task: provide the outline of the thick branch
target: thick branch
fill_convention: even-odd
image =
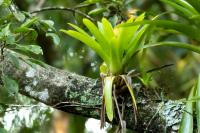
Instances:
[[[91,117],[99,119],[100,115],[102,99],[101,92],[102,92],[101,83],[97,80],[86,77],[81,76],[76,74],[54,68],[50,66],[42,67],[38,65],[31,66],[25,62],[26,59],[22,60],[20,59],[20,67],[17,68],[12,61],[5,55],[4,59],[1,63],[0,70],[14,79],[19,83],[20,89],[20,93],[36,100],[63,111],[84,116]],[[135,130],[141,132],[148,130],[148,132],[162,132],[166,131],[168,132],[177,131],[183,109],[184,106],[182,102],[169,100],[165,101],[158,100],[152,90],[146,89],[146,90],[136,85],[133,85],[138,88],[136,96],[138,103],[138,120],[137,125],[134,121],[134,115],[132,109],[131,103],[128,102],[132,100],[127,96],[126,100],[125,115],[125,119],[127,127]],[[19,55],[21,59],[25,57],[20,55]],[[116,117],[115,122],[119,121]]]

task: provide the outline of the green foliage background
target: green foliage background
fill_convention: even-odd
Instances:
[[[94,78],[99,78],[99,67],[103,61],[90,49],[77,40],[65,35],[58,30],[61,29],[71,29],[66,23],[73,23],[80,26],[81,28],[86,29],[82,22],[83,16],[79,14],[67,11],[47,11],[37,13],[35,17],[32,17],[26,20],[23,17],[31,15],[26,13],[35,11],[39,1],[31,0],[14,0],[15,3],[22,12],[15,12],[15,15],[8,7],[10,0],[0,0],[0,35],[1,45],[4,42],[12,45],[6,46],[12,49],[30,56],[27,60],[31,63],[35,62],[42,65],[42,63],[38,61],[42,61],[55,67],[60,68],[86,76]],[[200,56],[193,52],[182,49],[167,47],[159,47],[157,48],[149,49],[145,51],[145,56],[141,58],[139,55],[133,58],[130,64],[130,67],[134,67],[137,71],[142,73],[150,69],[162,66],[168,64],[174,64],[173,66],[153,72],[150,76],[152,77],[150,81],[147,80],[150,88],[160,89],[161,87],[163,93],[169,98],[174,99],[178,99],[187,97],[191,88],[194,84],[200,70]],[[128,19],[130,15],[137,16],[145,11],[147,15],[145,19],[151,19],[157,15],[164,12],[166,13],[159,18],[165,20],[172,20],[187,25],[191,25],[195,28],[198,28],[200,21],[196,20],[194,21],[190,19],[179,10],[165,3],[158,0],[86,0],[66,0],[46,0],[42,6],[43,7],[52,7],[59,6],[72,8],[76,7],[82,12],[89,15],[95,20],[101,20],[102,16],[108,19],[114,24]],[[4,82],[8,81],[13,83],[15,87],[14,90],[10,89],[9,93],[4,87],[0,87],[0,117],[3,118],[8,110],[12,109],[16,114],[10,132],[16,133],[35,132],[40,132],[42,133],[48,131],[51,119],[52,109],[45,107],[40,108],[40,104],[16,93],[17,87],[13,81],[6,76]],[[147,43],[152,43],[164,41],[175,41],[187,43],[197,46],[199,46],[199,40],[191,37],[195,33],[184,34],[163,26],[156,27],[152,27],[153,32],[150,41]],[[19,109],[25,107],[13,107],[9,106],[10,103],[18,105],[24,105],[28,104],[33,105],[39,105],[36,107],[28,107],[32,112],[30,116],[30,122],[34,124],[28,125],[22,120],[19,121],[19,117],[17,113]],[[78,119],[81,123],[71,123],[75,130],[77,125],[84,125],[85,119],[76,116],[72,119]],[[48,40],[44,40],[41,36],[40,32],[45,32],[48,37]],[[10,56],[17,66],[17,60],[14,55],[10,55]],[[4,127],[3,121],[0,121],[0,127]],[[80,7],[80,3],[81,3],[87,6]],[[43,55],[41,55],[41,49],[43,49]],[[31,117],[34,115],[38,116],[36,118]],[[42,41],[47,44],[43,46]],[[0,133],[4,130],[0,128]],[[43,115],[42,120],[39,116]],[[35,28],[36,25],[41,28]],[[39,125],[45,125],[42,127]],[[7,88],[12,88],[8,86]]]

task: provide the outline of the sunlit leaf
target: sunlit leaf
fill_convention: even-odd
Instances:
[[[106,18],[102,18],[102,24],[101,22],[102,26],[102,30],[100,27],[99,29],[107,40],[109,42],[112,37],[114,37],[113,28],[111,24]]]
[[[109,76],[111,77],[106,77],[104,78],[104,82],[103,93],[105,100],[106,113],[107,115],[109,120],[112,121],[113,119],[113,106],[112,93],[112,89],[114,78],[113,76]]]
[[[90,37],[75,31],[71,30],[65,31],[67,30],[60,30],[63,32],[81,41],[87,45],[95,51],[105,62],[108,62],[108,58],[104,51],[103,50],[100,46],[95,40]]]
[[[96,24],[92,23],[89,19],[83,19],[83,22],[85,25],[90,31],[94,36],[99,43],[102,48],[107,52],[109,52],[109,48],[108,45],[109,47],[107,40],[105,38],[95,25]]]
[[[93,10],[91,10],[88,14],[88,15],[92,15],[95,16],[101,14],[106,11],[108,10],[105,8],[99,7],[101,8],[97,8]]]

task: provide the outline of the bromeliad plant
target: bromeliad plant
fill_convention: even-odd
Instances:
[[[103,110],[106,109],[106,113],[110,121],[114,120],[113,119],[113,99],[112,95],[113,89],[120,89],[120,85],[119,81],[123,81],[130,93],[135,111],[137,110],[136,101],[133,90],[131,86],[131,77],[125,74],[125,69],[132,58],[133,55],[137,53],[140,48],[144,45],[145,35],[149,25],[139,25],[128,27],[118,27],[118,25],[114,27],[111,24],[106,18],[103,18],[101,22],[97,22],[98,28],[94,23],[87,19],[83,19],[84,26],[85,25],[93,36],[91,36],[82,29],[72,23],[68,24],[76,30],[60,30],[63,32],[79,40],[91,48],[102,58],[104,62],[100,68],[103,85]],[[135,19],[131,18],[123,23],[133,23],[137,21],[143,21],[145,14],[142,14]]]

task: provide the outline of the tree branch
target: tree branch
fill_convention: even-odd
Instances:
[[[0,71],[3,71],[4,73],[17,81],[20,87],[20,93],[36,100],[50,106],[63,111],[88,117],[91,117],[99,119],[100,115],[102,99],[102,93],[101,82],[97,80],[82,76],[62,70],[57,69],[47,65],[45,68],[38,65],[31,66],[31,65],[26,63],[25,61],[27,57],[18,54],[20,67],[16,67],[10,58],[6,54],[9,50],[5,50],[5,59],[0,63]],[[185,105],[179,101],[173,101],[169,100],[165,101],[159,100],[151,89],[146,89],[139,87],[135,83],[134,88],[137,88],[137,93],[136,95],[138,103],[137,102],[138,110],[138,121],[136,125],[134,121],[134,115],[132,109],[131,97],[127,96],[125,100],[126,104],[124,115],[127,127],[139,132],[144,132],[146,128],[148,131],[146,132],[168,132],[177,131],[181,118],[181,114]],[[116,112],[116,117],[113,123],[119,122]]]
[[[60,7],[44,7],[44,8],[37,10],[31,12],[31,14],[36,13],[47,11],[56,11],[54,10],[61,11],[69,11],[70,12],[79,14],[93,21],[95,21],[95,19],[94,19],[88,15],[82,12],[81,11],[74,8]]]

